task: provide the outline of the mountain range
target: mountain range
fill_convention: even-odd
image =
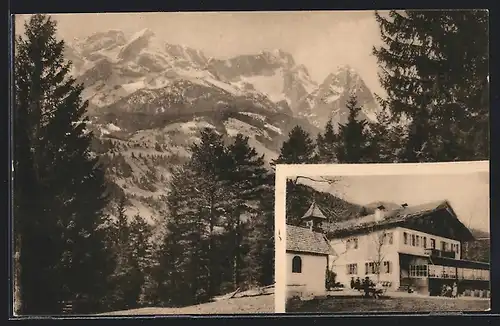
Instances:
[[[249,137],[251,145],[269,161],[275,158],[289,131],[296,125],[300,125],[315,137],[330,118],[336,124],[346,122],[347,112],[345,102],[353,92],[363,109],[359,116],[373,121],[378,108],[374,96],[357,72],[349,66],[340,66],[319,83],[312,79],[306,67],[296,62],[291,54],[281,50],[266,51],[225,59],[209,58],[202,51],[185,46],[170,44],[160,39],[148,28],[127,37],[121,30],[112,30],[96,33],[84,39],[66,42],[65,57],[73,63],[72,74],[84,87],[83,96],[89,103],[88,114],[90,121],[87,128],[95,134],[94,149],[107,164],[107,173],[119,192],[125,193],[129,199],[129,214],[138,213],[152,223],[164,215],[164,197],[172,168],[190,158],[189,145],[198,139],[198,131],[204,127],[214,128],[229,140],[239,132]]]

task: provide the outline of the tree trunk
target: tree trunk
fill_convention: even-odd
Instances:
[[[240,278],[240,273],[239,269],[240,267],[240,260],[239,262],[240,254],[240,250],[239,231],[240,223],[238,218],[234,232],[234,244],[233,267],[233,287],[235,291],[239,286]]]

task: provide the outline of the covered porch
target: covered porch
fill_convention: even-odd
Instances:
[[[480,291],[489,290],[490,284],[490,279],[489,264],[485,263],[454,259],[441,257],[419,256],[404,254],[400,254],[400,290],[406,290],[410,287],[415,291],[422,294],[434,296],[440,295],[443,287],[447,285],[452,286],[456,281],[459,294],[469,291]]]

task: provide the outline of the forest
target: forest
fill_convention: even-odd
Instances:
[[[148,306],[184,306],[208,301],[217,295],[244,288],[274,284],[274,171],[265,167],[264,160],[248,143],[248,139],[240,134],[228,145],[214,129],[201,130],[199,142],[191,145],[192,158],[176,167],[168,186],[166,232],[160,243],[151,242],[151,227],[138,215],[130,222],[124,214],[127,199],[111,195],[100,157],[92,152],[93,135],[85,132],[87,103],[82,100],[83,85],[77,85],[69,73],[71,66],[63,57],[64,42],[56,38],[57,23],[49,16],[36,14],[26,24],[25,33],[15,40],[14,167],[14,186],[13,221],[16,282],[19,286],[20,307],[18,313],[24,315],[60,314],[65,301],[73,301],[73,313],[94,313]],[[360,108],[354,95],[347,104],[348,122],[337,127],[331,120],[319,135],[311,135],[299,126],[292,129],[273,164],[330,163],[435,162],[489,159],[488,15],[486,11],[391,11],[388,15],[375,13],[384,45],[372,49],[381,69],[379,79],[388,96],[378,98],[381,109],[375,122],[359,119]],[[311,199],[311,192],[293,180],[287,183],[287,222],[294,224]],[[318,198],[334,208],[340,207],[349,217],[359,214],[358,209],[332,197],[316,194]],[[109,205],[117,205],[118,217],[112,220],[105,212]]]

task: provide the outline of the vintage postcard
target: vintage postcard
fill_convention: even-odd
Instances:
[[[484,311],[490,306],[489,188],[489,161],[455,163],[320,165],[278,165],[276,179],[276,227],[278,235],[276,246],[276,309],[280,312],[311,312],[360,313],[373,312]]]
[[[284,292],[280,267],[275,275],[275,241],[288,235],[283,228],[275,230],[275,170],[278,164],[375,163],[489,160],[488,120],[488,14],[485,10],[441,11],[409,11],[181,12],[137,13],[36,14],[15,16],[13,53],[12,158],[12,279],[13,316],[226,314],[282,312],[274,303]],[[331,292],[355,276],[383,282],[389,291],[415,296],[439,292],[444,285],[454,286],[451,278],[426,281],[431,270],[425,259],[436,257],[434,274],[452,270],[438,259],[454,259],[462,265],[451,265],[474,273],[488,269],[482,259],[460,256],[472,235],[468,227],[487,232],[486,226],[473,224],[487,219],[487,213],[469,218],[447,191],[423,195],[429,191],[422,183],[428,175],[407,179],[389,173],[382,179],[372,179],[371,169],[362,176],[342,181],[366,185],[366,192],[378,196],[337,199],[347,211],[337,212],[323,206],[330,190],[315,190],[319,197],[305,196],[293,203],[292,214],[295,221],[322,213],[327,225],[375,214],[368,202],[385,200],[388,217],[406,201],[409,211],[433,201],[451,231],[407,231],[407,241],[420,241],[408,254],[421,255],[423,259],[397,258],[402,231],[394,231],[392,252],[385,256],[380,268],[363,255],[351,262],[340,256],[335,268],[334,259],[343,245],[331,242],[341,236],[330,232],[310,260],[318,262],[317,275],[306,276],[322,292],[327,265]],[[486,282],[477,280],[467,285],[461,279],[455,292],[461,298],[468,295],[470,307],[483,307]],[[293,266],[298,291],[309,268],[309,257],[297,258]],[[470,187],[475,182],[449,177],[450,191],[471,190],[472,197],[483,193]],[[288,231],[299,239],[293,250],[300,251],[301,239],[312,234],[307,226],[293,224]],[[399,184],[398,192],[382,191],[377,185]],[[385,268],[391,272],[376,277],[373,271]],[[278,259],[285,251],[283,242],[278,242]],[[298,187],[286,196],[298,196],[304,189]],[[356,186],[345,185],[345,194]],[[347,275],[345,264],[354,264]],[[315,309],[297,305],[295,310]],[[356,301],[361,292],[352,292]],[[301,171],[315,170],[307,165]],[[283,193],[276,197],[279,206]]]

